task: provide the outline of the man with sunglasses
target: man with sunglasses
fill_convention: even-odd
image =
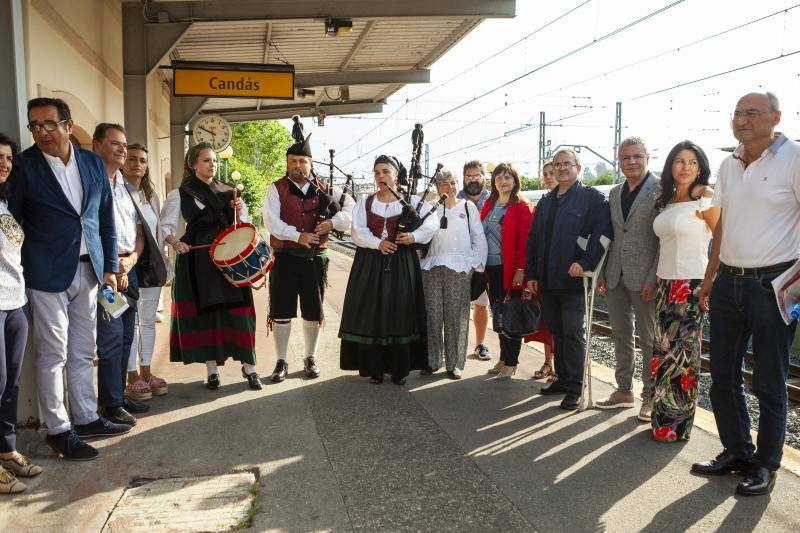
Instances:
[[[95,154],[72,144],[70,140],[73,124],[69,107],[62,99],[37,98],[28,102],[28,127],[36,143],[21,154],[9,203],[10,212],[20,221],[25,232],[22,259],[32,322],[39,401],[47,431],[46,443],[67,460],[90,460],[97,457],[98,451],[81,438],[116,436],[130,431],[130,426],[112,423],[97,414],[97,401],[93,384],[93,362],[96,340],[97,287],[103,282],[116,289],[116,273],[119,268],[112,196],[102,159]],[[63,371],[66,367],[73,427],[64,402]]]
[[[485,185],[486,182],[482,162],[475,159],[464,164],[463,169],[463,189],[457,193],[457,198],[467,200],[474,203],[479,213],[490,194]],[[488,324],[488,314],[489,296],[485,290],[478,298],[472,301],[472,320],[475,328],[476,344],[474,355],[481,360],[490,360],[492,356],[484,342]]]

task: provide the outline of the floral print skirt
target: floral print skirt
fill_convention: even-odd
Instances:
[[[702,329],[705,318],[699,307],[699,292],[703,280],[697,279],[681,280],[660,280],[657,297],[655,342],[651,368],[653,407],[651,422],[654,440],[671,443],[678,440],[689,440],[695,412],[698,393],[698,378],[701,351]]]

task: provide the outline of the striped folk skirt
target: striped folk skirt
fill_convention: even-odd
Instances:
[[[178,255],[172,289],[172,312],[170,330],[170,362],[203,363],[207,361],[216,361],[221,365],[227,357],[243,363],[256,364],[255,344],[255,310],[252,304],[252,297],[249,305],[230,308],[221,308],[204,312],[200,312],[192,282],[188,254]]]

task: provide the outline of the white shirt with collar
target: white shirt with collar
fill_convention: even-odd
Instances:
[[[263,219],[268,232],[277,239],[287,241],[298,242],[301,232],[294,226],[288,224],[280,218],[281,207],[279,194],[274,184],[269,185],[263,206]],[[355,203],[350,195],[345,195],[341,211],[332,217],[331,221],[335,230],[345,232],[351,227],[352,213]],[[301,188],[290,179],[290,187],[296,187],[305,197],[311,184],[306,181]],[[335,186],[331,189],[331,196],[337,201],[342,197],[342,190]]]
[[[453,208],[439,207],[435,213],[429,217],[439,222],[439,228],[433,236],[427,255],[421,259],[420,264],[422,270],[429,270],[437,266],[443,266],[456,272],[467,273],[484,270],[487,257],[488,246],[476,204],[459,198]],[[447,226],[444,230],[440,228],[442,216],[447,219]]]
[[[138,219],[136,210],[132,199],[125,186],[125,182],[124,178],[118,169],[113,178],[109,178],[113,199],[118,251],[119,255],[129,254],[134,251],[136,245],[137,225],[142,224]]]
[[[800,145],[781,134],[757,159],[746,166],[741,158],[743,150],[742,145],[722,162],[715,188],[712,204],[721,208],[722,239],[720,253],[720,261],[728,266],[750,268],[770,266],[798,259],[800,255]]]
[[[70,157],[66,164],[58,157],[51,156],[43,152],[42,153],[70,204],[78,215],[80,216],[82,212],[83,197],[84,193],[79,168],[75,159],[74,148],[69,142]],[[80,255],[84,255],[88,254],[88,249],[85,238],[82,231],[81,238]]]

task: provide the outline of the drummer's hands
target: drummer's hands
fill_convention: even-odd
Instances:
[[[387,255],[396,252],[397,248],[397,245],[387,240],[382,240],[377,248],[385,255]]]
[[[174,240],[171,244],[176,253],[180,255],[187,253],[191,251],[191,247],[187,244],[182,241],[178,240]]]
[[[231,206],[235,211],[237,214],[237,216],[243,212],[244,206],[244,202],[241,197],[237,197],[236,199],[231,201]]]
[[[298,244],[307,248],[309,248],[313,245],[319,245],[319,236],[314,233],[310,233],[302,232],[298,240]]]
[[[415,241],[414,237],[412,233],[398,233],[396,237],[395,242],[399,244],[408,245],[414,243]]]
[[[314,230],[314,233],[319,236],[329,233],[333,230],[333,224],[331,220],[325,220],[319,223],[318,223]]]
[[[584,276],[583,275],[584,271],[582,267],[579,263],[575,262],[570,266],[568,273],[571,277],[575,277],[575,278]]]

